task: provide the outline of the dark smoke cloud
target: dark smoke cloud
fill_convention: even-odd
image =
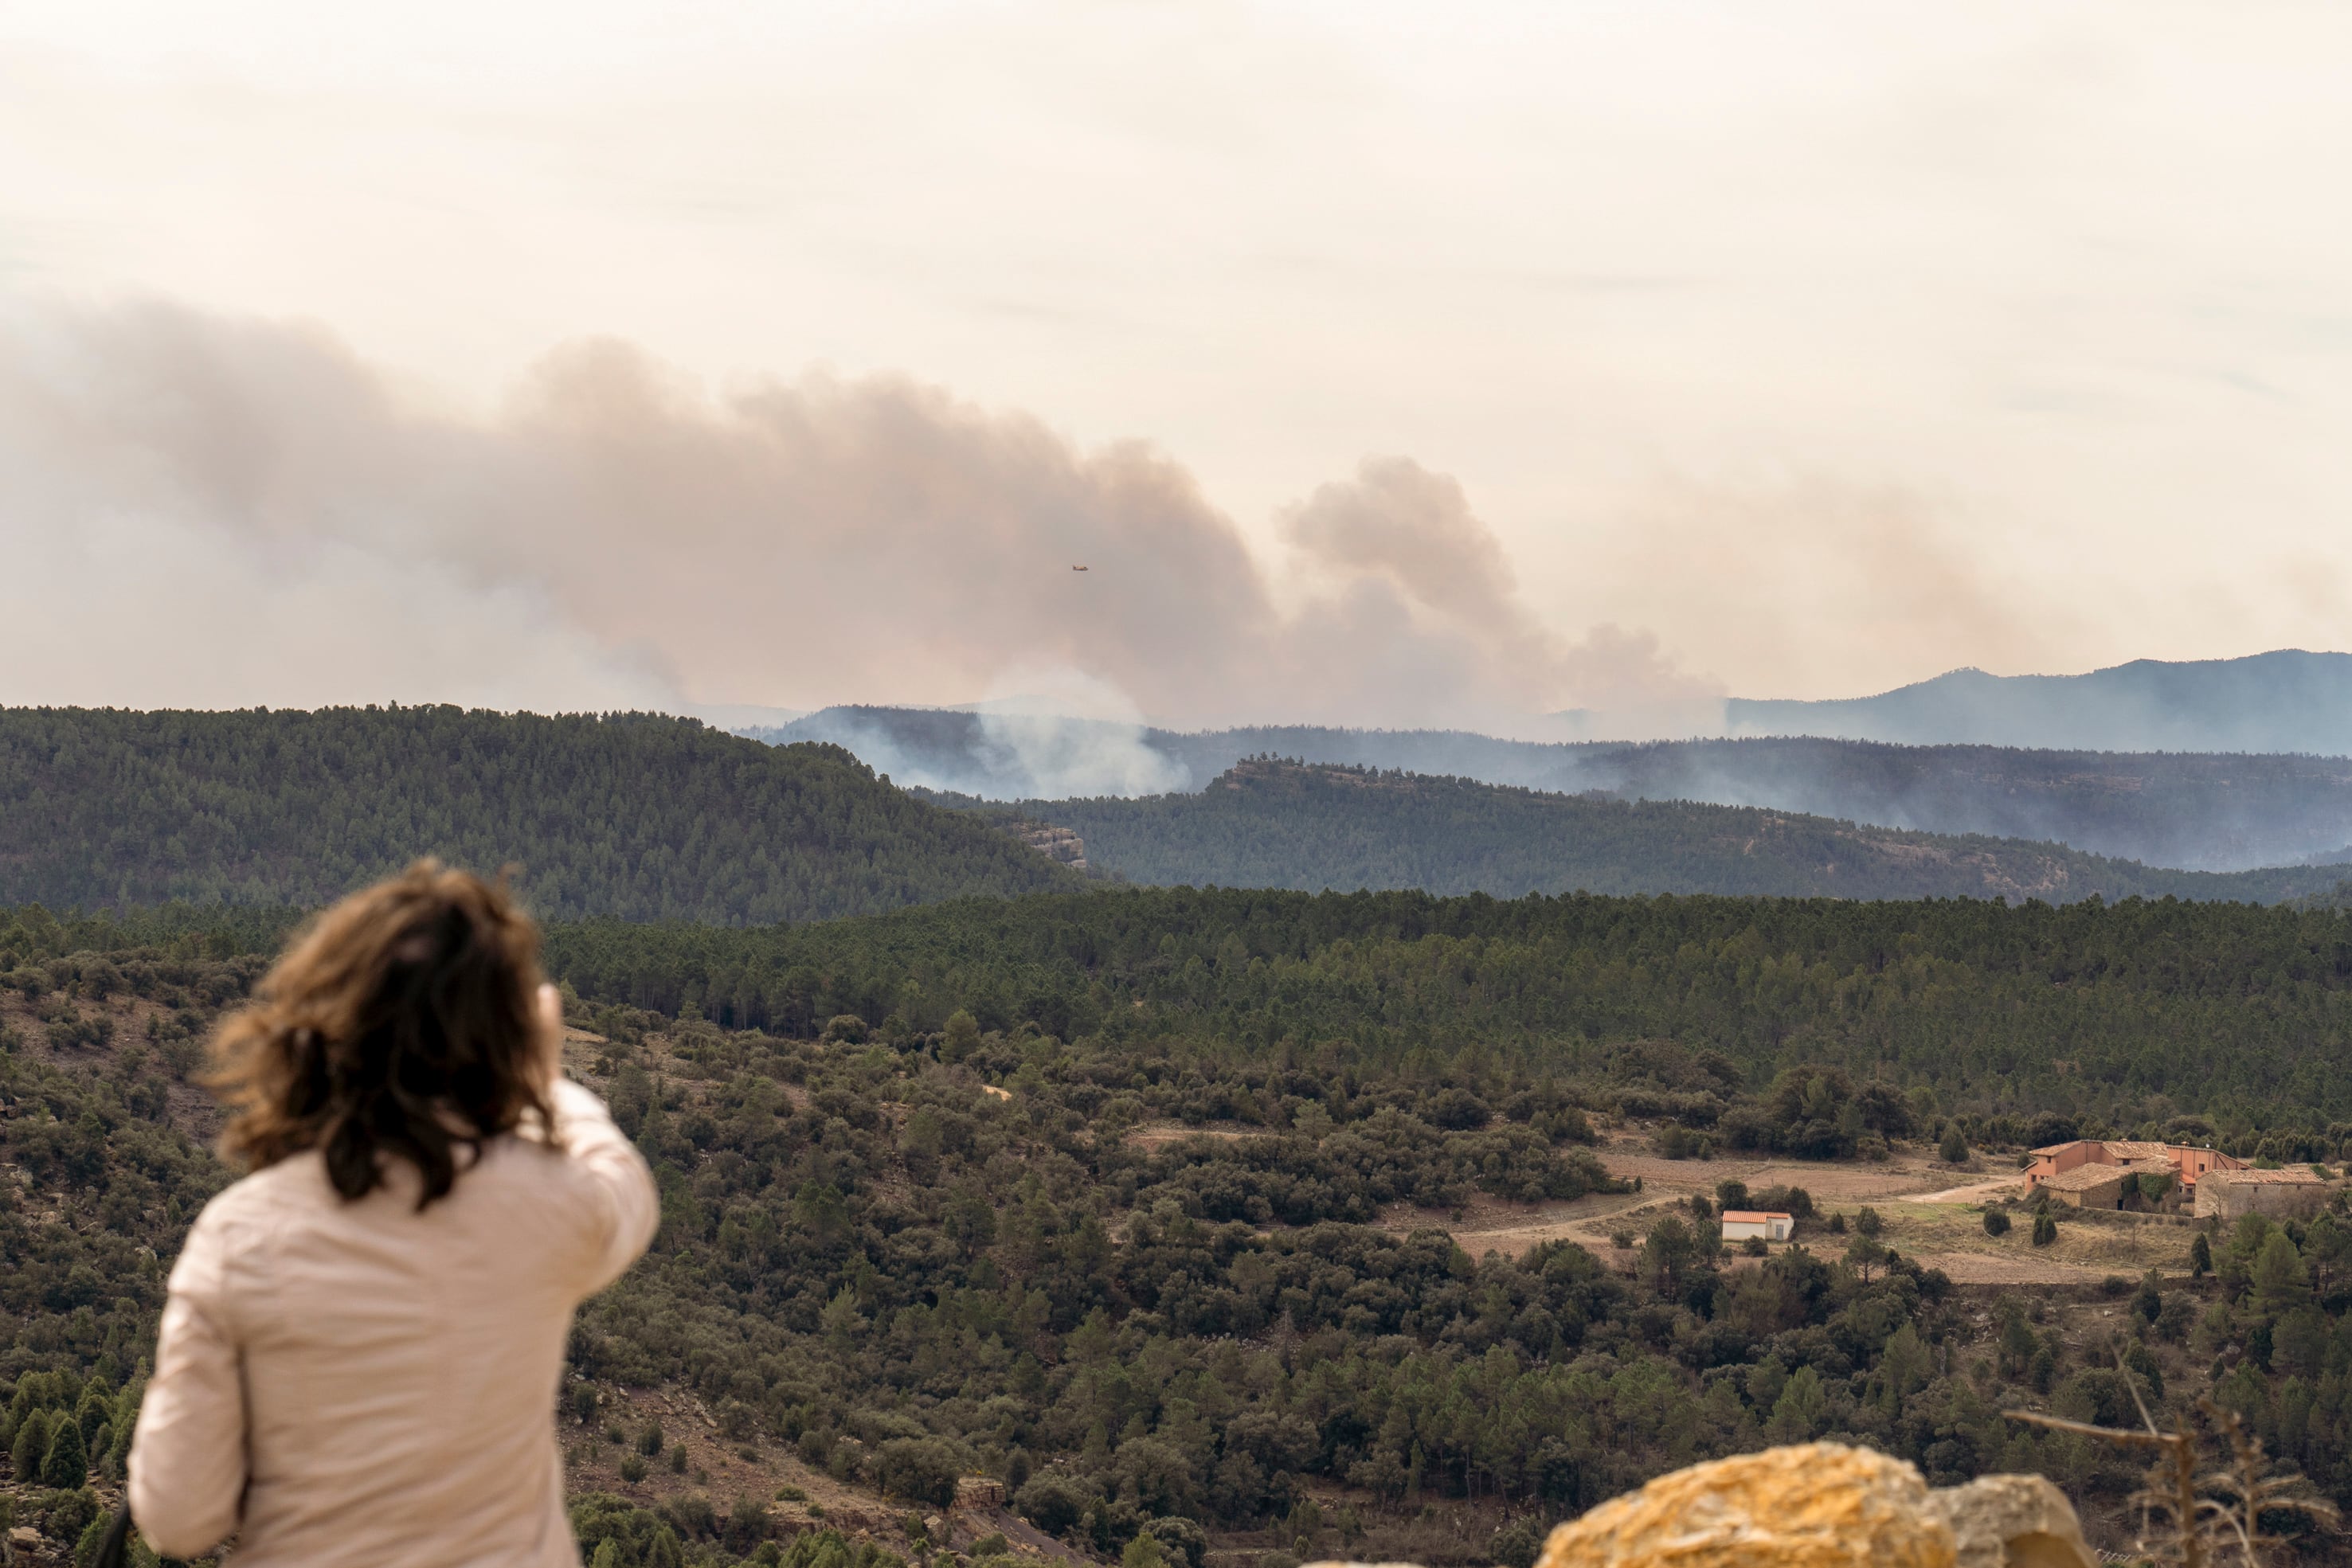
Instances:
[[[0,455],[9,465],[12,533],[38,538],[7,587],[10,700],[229,704],[433,697],[528,706],[695,701],[954,700],[1058,687],[1181,726],[1271,717],[1360,723],[1505,723],[1557,707],[1704,701],[1715,688],[1685,677],[1646,634],[1607,628],[1571,643],[1527,612],[1504,552],[1454,480],[1402,458],[1380,458],[1311,494],[1282,520],[1293,575],[1276,579],[1178,463],[1141,444],[1081,451],[1029,414],[986,410],[904,377],[759,382],[714,397],[625,343],[583,342],[549,356],[503,408],[480,416],[421,402],[323,332],[149,306],[100,312],[18,310],[0,327]]]

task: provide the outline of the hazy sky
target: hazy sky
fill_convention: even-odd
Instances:
[[[1405,722],[1746,695],[1852,695],[1970,664],[2006,673],[2351,643],[2352,9],[2328,5],[1307,4],[268,4],[16,0],[0,10],[0,701],[229,705],[436,697],[520,706],[938,700],[1051,689],[1181,722],[1307,716]]]

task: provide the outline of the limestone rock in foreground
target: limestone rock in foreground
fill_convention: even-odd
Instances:
[[[1993,1475],[1951,1489],[1929,1490],[1915,1467],[1870,1450],[1823,1443],[1777,1448],[1687,1468],[1654,1480],[1637,1491],[1605,1503],[1552,1531],[1536,1568],[2096,1568],[2072,1507],[2060,1490],[2037,1475]],[[1310,1568],[1363,1568],[1327,1563]]]
[[[2096,1558],[2082,1535],[2074,1508],[2059,1489],[2039,1475],[1996,1474],[1981,1477],[1967,1485],[1928,1492],[1929,1502],[1952,1527],[1958,1545],[1957,1568],[2087,1568]]]
[[[1553,1531],[1536,1568],[1956,1568],[1958,1549],[1953,1528],[1929,1501],[1929,1491],[1915,1467],[1868,1450],[1823,1443],[1776,1448],[1696,1466],[1654,1479],[1638,1490],[1601,1505]]]

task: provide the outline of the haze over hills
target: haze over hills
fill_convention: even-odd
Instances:
[[[2158,869],[2032,841],[1909,832],[1754,808],[1547,794],[1468,780],[1258,758],[1239,763],[1203,791],[1137,799],[1105,798],[989,806],[968,798],[936,797],[1010,827],[1037,821],[1076,831],[1094,870],[1139,883],[1337,891],[1419,889],[1436,894],[1710,894],[1893,899],[1958,896],[2070,902],[2088,897],[2170,896],[2270,903],[2326,894],[2352,874],[2352,864],[2219,873]]]
[[[2231,871],[2337,857],[2352,841],[2352,763],[2326,757],[2031,750],[1985,745],[1918,747],[1846,739],[1780,737],[1615,744],[1519,742],[1459,731],[1387,731],[1273,726],[1191,734],[1107,722],[926,709],[835,707],[755,735],[782,742],[822,740],[845,747],[900,782],[1000,800],[1136,796],[1198,789],[1244,758],[1262,755],[1465,779],[1566,794],[1599,790],[1629,798],[1758,806],[1895,828],[2050,840],[2103,855],[2192,870]]]
[[[646,715],[543,716],[399,707],[219,713],[59,709],[0,709],[0,903],[37,901],[58,908],[119,907],[169,900],[272,905],[320,904],[429,852],[484,871],[516,862],[522,892],[541,915],[758,923],[835,917],[966,894],[1012,894],[1078,885],[1075,875],[975,821],[911,799],[834,747],[765,747],[685,720]]]

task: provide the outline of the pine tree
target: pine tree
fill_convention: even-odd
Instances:
[[[51,1418],[47,1412],[37,1409],[28,1412],[20,1424],[11,1451],[12,1473],[20,1485],[36,1480],[49,1442]]]
[[[80,1489],[88,1479],[88,1467],[85,1448],[79,1427],[70,1419],[58,1421],[40,1470],[42,1484],[56,1490],[72,1490]]]
[[[2045,1209],[2036,1214],[2032,1235],[2032,1245],[2038,1247],[2053,1244],[2057,1237],[2057,1224],[2052,1214]]]

